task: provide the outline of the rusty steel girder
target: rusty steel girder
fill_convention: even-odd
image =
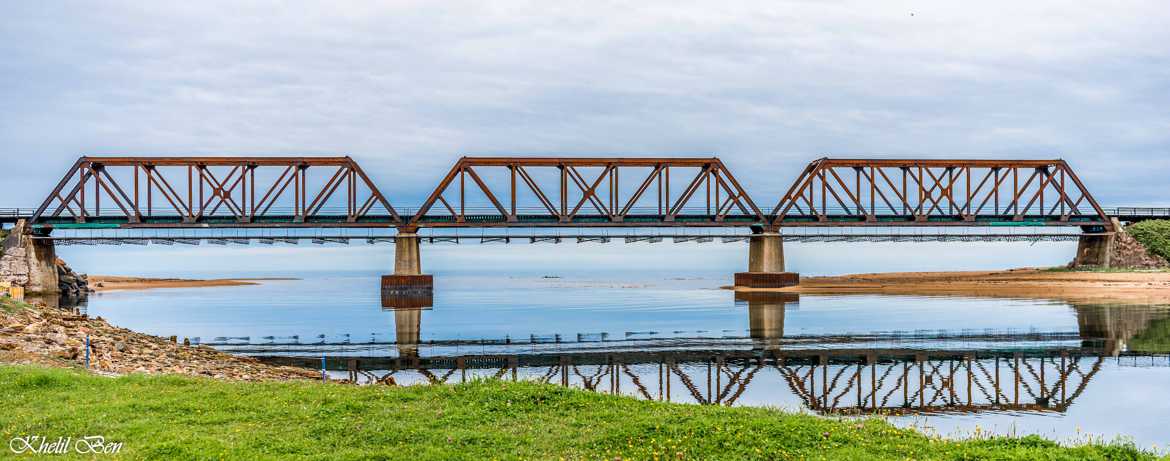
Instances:
[[[1113,223],[1064,160],[881,160],[820,158],[807,166],[769,214],[761,210],[719,158],[493,157],[461,157],[418,209],[401,216],[361,169],[350,157],[81,157],[28,220],[33,225],[67,227],[310,227],[417,228],[558,227],[746,227],[774,231],[782,227],[1045,226],[1078,226],[1089,232],[1113,232]]]
[[[410,225],[427,227],[596,226],[722,226],[764,223],[767,219],[719,158],[558,158],[463,157],[450,170],[410,221]],[[467,207],[468,196],[481,196],[491,205],[483,211]],[[672,172],[683,172],[685,180],[676,194],[672,194],[671,184]],[[634,175],[636,186],[623,190],[620,177]],[[484,177],[488,171],[503,174],[497,182],[485,181]],[[428,215],[439,204],[439,213]],[[456,195],[450,201],[446,194]]]
[[[1064,160],[936,160],[914,159],[892,160],[822,158],[808,165],[770,213],[773,226],[888,226],[1007,225],[1052,225],[1092,227],[1113,231],[1111,221],[1074,172]]]
[[[77,223],[114,223],[125,226],[188,227],[195,225],[296,227],[369,226],[380,224],[390,228],[404,222],[387,200],[356,163],[350,157],[90,157],[80,157],[31,217],[31,223],[71,221]],[[343,185],[345,190],[343,199],[338,191]]]

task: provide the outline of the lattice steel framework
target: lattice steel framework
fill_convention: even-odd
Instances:
[[[1095,226],[1113,230],[1109,218],[1066,162],[1061,160],[879,160],[822,158],[809,164],[779,201],[770,214],[774,226],[826,226],[985,225],[989,223],[1016,223],[1034,225],[1064,225]]]
[[[826,352],[796,351],[759,354],[735,353],[702,357],[696,352],[623,353],[525,356],[491,355],[427,358],[411,357],[383,360],[369,358],[345,360],[352,382],[395,385],[414,383],[443,384],[456,377],[462,382],[477,376],[518,379],[520,375],[545,383],[577,387],[592,391],[629,395],[649,400],[687,401],[705,405],[733,406],[756,381],[765,380],[767,388],[779,380],[808,409],[824,414],[901,414],[960,413],[995,411],[1064,412],[1077,400],[1104,365],[1105,357],[1099,354],[1077,355],[1061,350],[1027,353],[937,351],[895,356],[856,355],[856,351]],[[278,363],[299,363],[300,358],[276,358]]]
[[[833,364],[827,361],[804,365],[776,365],[790,389],[809,408],[822,413],[881,414],[971,412],[985,410],[1066,411],[1100,369],[1104,360],[1104,356],[1078,357],[1061,352],[1057,354],[1032,355],[1016,354],[1010,357],[976,357],[975,353],[960,357],[938,357],[916,356],[913,360],[868,358],[855,364]]]
[[[769,213],[762,212],[719,158],[601,158],[463,157],[457,162],[417,210],[402,217],[350,157],[81,157],[29,219],[31,224],[70,227],[403,227],[410,230],[422,227],[476,228],[499,227],[752,227],[760,228],[861,226],[876,227],[954,226],[1078,226],[1088,232],[1112,232],[1112,222],[1064,160],[870,160],[824,158],[810,163]]]
[[[765,222],[766,218],[724,164],[717,158],[555,158],[463,157],[455,164],[411,220],[411,225],[436,227],[549,226],[708,226],[745,225]],[[483,196],[491,206],[486,211],[468,208],[468,198],[474,194]],[[503,172],[505,177],[493,183],[484,179],[485,171]],[[672,194],[672,171],[685,176],[681,189],[676,186]],[[620,177],[634,175],[637,188],[623,188]],[[436,207],[441,212],[428,215]]]
[[[405,222],[357,164],[350,157],[82,157],[74,164],[31,218],[32,223],[68,216],[72,222],[159,226],[174,225],[274,226],[278,227],[370,225],[376,223],[392,226]]]

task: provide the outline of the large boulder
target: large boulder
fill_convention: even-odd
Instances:
[[[84,300],[91,290],[88,285],[88,278],[86,274],[78,274],[71,269],[64,261],[58,258],[55,262],[56,268],[58,275],[58,285],[59,291],[62,296],[77,300]]]

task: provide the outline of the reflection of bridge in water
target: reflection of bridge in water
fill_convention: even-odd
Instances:
[[[1128,309],[1124,306],[1072,306],[1078,318],[1078,332],[888,333],[842,336],[784,336],[785,305],[798,301],[793,295],[739,294],[736,299],[747,304],[750,335],[738,338],[681,338],[646,340],[610,340],[600,337],[507,339],[503,341],[420,341],[423,309],[395,309],[395,341],[377,344],[335,343],[303,344],[218,344],[222,348],[275,362],[320,367],[322,351],[333,374],[358,383],[395,385],[462,382],[477,378],[525,379],[653,400],[726,405],[759,400],[759,394],[769,403],[790,402],[824,414],[888,414],[999,411],[1065,412],[1082,394],[1103,365],[1118,358],[1149,357],[1152,364],[1169,365],[1164,350],[1126,351],[1127,341],[1151,328],[1164,328],[1170,321],[1170,310]],[[473,355],[457,353],[474,347],[482,351]]]
[[[521,375],[537,381],[656,400],[732,405],[756,382],[774,392],[777,380],[807,408],[824,413],[931,413],[985,411],[1065,411],[1084,390],[1106,359],[1103,355],[1079,355],[1087,351],[1051,351],[1040,353],[1007,353],[978,351],[840,350],[753,354],[737,353],[613,353],[560,355],[468,356],[440,358],[399,358],[387,362],[348,359],[344,362],[351,381],[388,384],[464,382],[475,377],[517,378]]]

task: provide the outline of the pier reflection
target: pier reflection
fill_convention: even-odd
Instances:
[[[780,341],[784,335],[785,309],[790,305],[795,307],[799,302],[799,295],[794,293],[756,292],[735,292],[734,297],[736,305],[746,305],[748,309],[749,327],[749,335],[756,342],[755,347],[768,350],[780,348]]]
[[[421,334],[421,324],[422,312],[429,309],[433,303],[433,299],[429,292],[425,295],[403,294],[383,289],[381,299],[382,309],[394,312],[395,346],[400,357],[417,357]]]

